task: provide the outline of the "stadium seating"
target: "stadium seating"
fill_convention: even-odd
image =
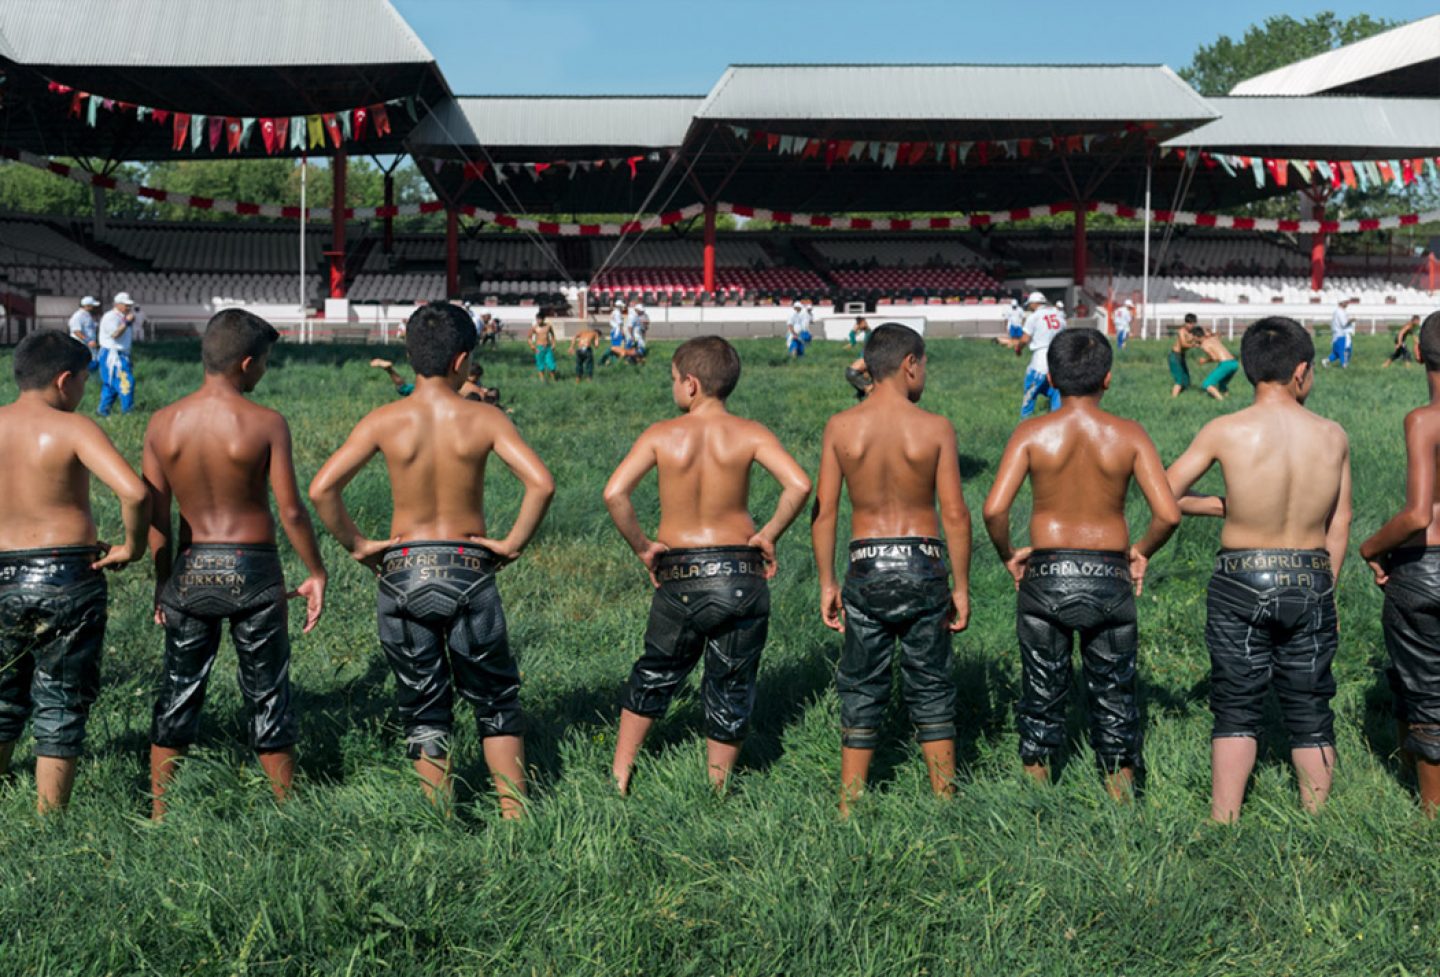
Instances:
[[[143,305],[174,305],[221,302],[238,304],[249,302],[292,304],[298,301],[298,276],[275,273],[236,274],[110,271],[98,273],[72,269],[44,268],[38,270],[34,284],[41,290],[54,294],[79,296],[87,293],[106,296],[122,289],[129,292]],[[321,276],[317,274],[306,277],[307,299],[312,302],[321,299]]]
[[[298,228],[289,227],[249,227],[226,224],[187,224],[139,222],[110,225],[97,240],[129,258],[154,270],[254,272],[282,272],[297,269],[300,260]],[[318,260],[324,250],[330,247],[330,232],[324,229],[307,232],[307,260]]]
[[[1333,304],[1346,297],[1356,297],[1366,304],[1431,302],[1428,292],[1401,282],[1382,278],[1341,276],[1328,278],[1320,291],[1311,290],[1309,278],[1300,276],[1156,276],[1149,281],[1151,302],[1187,302],[1325,304]],[[1116,276],[1111,284],[1117,298],[1139,294],[1142,280],[1137,276]]]
[[[109,263],[63,234],[48,222],[43,220],[3,219],[0,223],[0,265],[32,266],[36,267],[55,266],[90,268],[104,268]]]
[[[875,267],[898,268],[928,268],[943,267],[978,268],[988,265],[989,261],[957,239],[935,237],[888,240],[882,237],[844,238],[813,238],[805,242],[807,249],[831,269]]]
[[[618,245],[615,239],[599,239],[590,241],[591,268],[609,267],[660,269],[683,267],[699,269],[703,260],[703,241],[696,239],[664,238],[641,238],[637,240],[621,240]],[[716,266],[732,268],[760,268],[773,266],[774,262],[760,242],[721,238],[716,241]]]
[[[832,270],[829,276],[840,289],[891,292],[919,291],[938,292],[987,292],[993,294],[1001,289],[1001,283],[986,272],[975,269],[953,268],[877,268],[857,270]]]
[[[605,271],[592,283],[591,290],[603,296],[651,295],[690,296],[701,294],[704,274],[693,266],[672,268],[614,269]],[[736,269],[723,268],[716,271],[716,290],[758,297],[787,297],[802,295],[818,297],[828,293],[826,282],[813,271],[791,268]]]

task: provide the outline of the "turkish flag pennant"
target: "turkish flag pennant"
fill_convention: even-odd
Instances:
[[[353,115],[353,135],[356,140],[363,138],[363,132],[369,113],[368,109],[361,107],[354,110]]]
[[[151,116],[156,123],[162,125],[166,124],[172,114],[167,110],[153,109],[151,112]]]
[[[1073,153],[1082,151],[1083,145],[1083,137],[1080,135],[1073,135],[1066,138],[1066,146],[1067,152]]]
[[[213,152],[217,150],[225,125],[225,119],[222,117],[211,117],[208,122],[208,144],[211,151]]]
[[[634,156],[626,158],[626,163],[629,165],[630,177],[632,181],[636,178],[638,163],[644,159],[643,155],[639,156]]]
[[[283,150],[288,146],[288,141],[290,122],[290,117],[278,117],[272,120],[274,127],[274,143],[277,150]]]
[[[987,165],[989,161],[989,143],[985,141],[981,141],[976,144],[978,159],[981,165]]]
[[[1022,157],[1029,157],[1032,152],[1034,144],[1034,139],[1020,139],[1018,142],[1018,147]]]
[[[850,157],[855,144],[854,140],[840,140],[836,142],[836,158],[842,161],[847,161]]]
[[[1403,183],[1407,186],[1414,182],[1415,178],[1415,171],[1411,160],[1405,159],[1400,161],[1402,170],[1402,175]]]
[[[827,140],[825,144],[825,166],[828,171],[831,168],[839,153],[839,149],[837,143],[833,140]]]
[[[1343,183],[1342,171],[1338,162],[1332,161],[1328,164],[1329,166],[1332,189],[1339,189]]]
[[[275,142],[275,120],[270,118],[261,118],[260,123],[262,141],[268,155],[273,154]]]
[[[333,113],[323,113],[322,118],[324,127],[334,146],[338,148],[342,142],[342,134],[337,116]]]
[[[235,153],[239,151],[242,128],[239,118],[229,117],[225,119],[225,126],[227,153]]]
[[[78,91],[73,94],[69,110],[69,116],[77,118],[81,116],[84,105],[88,98],[87,94]]]
[[[803,159],[808,159],[817,157],[822,147],[821,141],[817,139],[807,139],[801,157]]]
[[[533,168],[536,175],[542,174],[552,166],[552,163],[535,163]]]
[[[925,154],[929,148],[930,143],[920,142],[912,143],[909,161],[909,165],[915,165],[921,162]]]
[[[780,135],[773,133],[766,133],[765,140],[766,148],[771,151],[775,150],[779,143]]]
[[[383,104],[377,104],[370,107],[371,119],[376,136],[383,136],[391,133],[391,127],[386,109]]]
[[[470,182],[482,180],[488,167],[488,162],[478,162],[476,163],[465,163],[463,171],[463,181]]]
[[[189,114],[176,112],[173,118],[173,132],[172,149],[177,152],[183,149],[187,141],[191,118]]]

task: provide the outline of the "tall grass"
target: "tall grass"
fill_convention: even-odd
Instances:
[[[456,745],[462,790],[451,818],[423,803],[391,718],[392,682],[374,637],[374,582],[327,539],[333,586],[320,630],[295,640],[294,676],[302,728],[298,798],[277,809],[247,748],[228,644],[212,681],[201,740],[176,782],[167,823],[146,822],[144,755],[163,642],[148,618],[152,583],[146,566],[114,576],[103,683],[71,811],[60,817],[36,817],[28,739],[20,745],[14,782],[0,790],[0,974],[132,974],[1435,974],[1440,956],[1440,829],[1422,820],[1400,764],[1381,667],[1380,597],[1357,558],[1341,574],[1337,714],[1340,760],[1332,803],[1318,818],[1301,815],[1275,717],[1241,825],[1208,827],[1208,709],[1203,595],[1219,524],[1190,521],[1153,563],[1140,609],[1147,776],[1139,802],[1123,808],[1107,802],[1083,741],[1084,712],[1073,696],[1073,750],[1055,785],[1040,789],[1021,779],[1012,716],[1019,676],[1013,633],[1014,590],[977,527],[972,627],[954,643],[960,695],[960,795],[950,804],[932,800],[903,714],[891,715],[873,789],[848,823],[837,819],[838,709],[831,678],[838,640],[822,624],[804,520],[783,541],[756,726],[728,795],[707,789],[694,683],[655,732],[626,801],[608,783],[618,689],[638,651],[650,593],[643,571],[608,523],[599,493],[609,471],[647,422],[671,414],[664,342],[646,368],[605,367],[590,386],[538,384],[518,343],[487,361],[487,376],[515,406],[517,423],[556,475],[560,493],[534,546],[500,578],[515,645],[522,659],[534,794],[527,820],[499,821],[473,730],[462,714]],[[1352,369],[1321,373],[1310,406],[1349,428],[1354,456],[1357,543],[1402,501],[1402,413],[1425,396],[1419,368],[1378,370],[1388,343],[1362,336]],[[361,347],[281,348],[257,397],[290,416],[302,480],[308,478],[364,411],[394,396]],[[977,510],[1016,415],[1022,364],[988,343],[934,342],[925,404],[956,422],[969,504]],[[853,402],[841,376],[846,350],[818,344],[800,364],[786,363],[779,340],[740,343],[745,372],[731,407],[768,424],[813,473],[824,419]],[[1142,420],[1169,461],[1207,418],[1249,401],[1243,378],[1223,406],[1193,392],[1171,401],[1162,344],[1135,343],[1120,357],[1108,408]],[[139,414],[106,422],[120,448],[137,464],[146,414],[199,382],[194,346],[145,347],[137,355]],[[359,476],[347,494],[363,530],[383,532],[390,498],[378,463]],[[503,528],[518,507],[518,484],[499,471],[491,477],[490,519]],[[116,506],[101,498],[98,516],[111,538],[119,526]],[[768,513],[777,491],[757,477],[756,513]],[[654,482],[638,493],[653,528]]]

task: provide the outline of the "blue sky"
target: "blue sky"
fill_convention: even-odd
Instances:
[[[730,62],[851,62],[860,61],[1018,63],[1157,62],[1179,69],[1188,63],[1196,48],[1226,33],[1236,38],[1250,25],[1276,13],[1304,17],[1328,9],[1345,18],[1359,13],[1405,21],[1436,13],[1434,3],[1420,0],[1377,0],[1373,3],[1258,3],[1235,0],[1090,2],[1047,0],[691,0],[391,0],[432,51],[456,94],[705,94]]]

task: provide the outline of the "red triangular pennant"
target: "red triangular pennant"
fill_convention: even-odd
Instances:
[[[173,118],[173,133],[172,150],[181,151],[187,143],[191,118],[189,114],[176,112]]]
[[[242,131],[241,121],[237,118],[229,117],[225,119],[225,126],[227,153],[235,154],[239,150]]]
[[[363,136],[363,131],[369,115],[368,109],[361,107],[354,110],[352,120],[352,130],[354,140],[360,140]]]
[[[340,147],[343,138],[337,115],[333,113],[324,113],[322,116],[323,125],[332,142],[335,147]]]
[[[266,150],[267,154],[273,154],[275,143],[275,120],[271,118],[264,118],[260,120],[260,126],[263,144]]]
[[[383,136],[391,133],[391,128],[385,106],[382,103],[371,106],[370,113],[376,136]]]
[[[220,117],[210,117],[208,127],[208,142],[210,150],[213,152],[217,150],[222,135],[224,130],[225,122],[224,118]]]

